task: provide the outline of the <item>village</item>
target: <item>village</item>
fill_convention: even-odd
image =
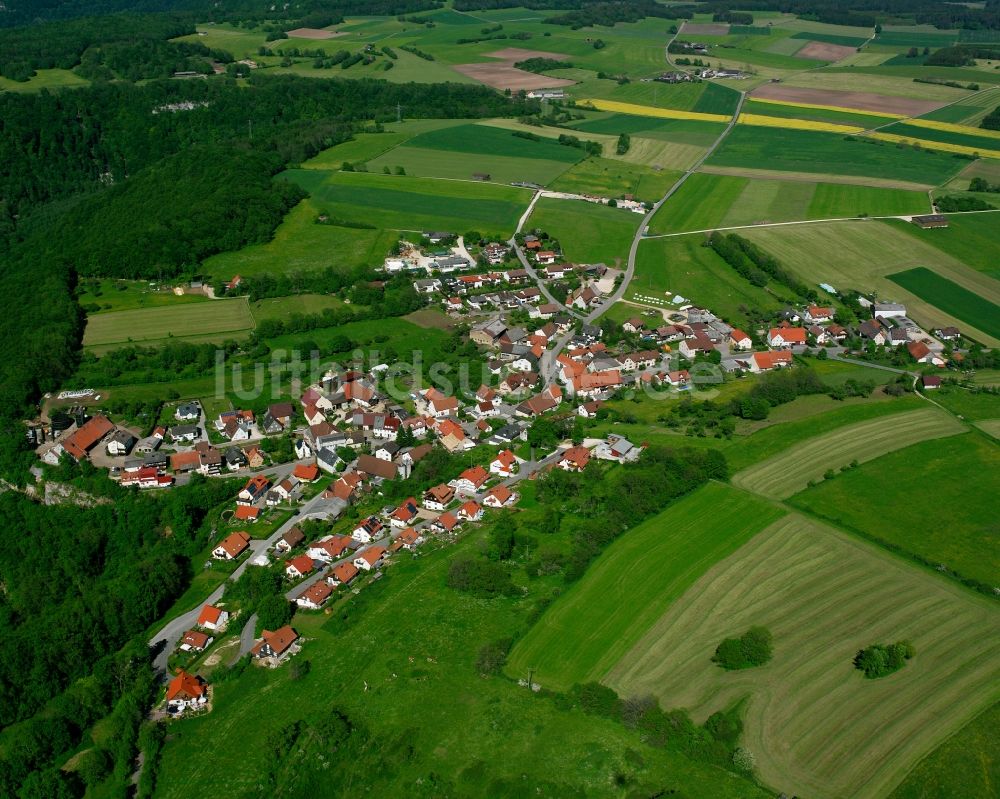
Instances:
[[[604,264],[576,264],[565,261],[558,242],[537,231],[517,235],[510,243],[485,243],[473,256],[459,235],[425,230],[420,244],[401,243],[400,252],[385,259],[385,272],[423,271],[413,288],[465,329],[480,353],[488,380],[476,389],[446,393],[431,385],[411,385],[403,396],[385,380],[386,367],[332,369],[290,401],[272,402],[260,417],[248,408],[230,408],[210,417],[199,401],[168,402],[171,424],[157,424],[148,435],[112,421],[106,413],[87,413],[100,398],[90,389],[65,391],[58,400],[80,403],[39,435],[37,452],[44,464],[88,460],[127,488],[166,489],[199,476],[242,480],[218,527],[211,557],[237,578],[245,568],[281,566],[289,599],[300,612],[322,612],[342,591],[358,592],[395,558],[413,552],[430,540],[445,545],[492,513],[517,507],[520,483],[553,468],[582,473],[591,462],[626,463],[639,459],[645,445],[614,434],[588,439],[581,425],[597,418],[604,403],[627,392],[654,391],[661,400],[732,379],[793,367],[795,356],[821,350],[826,358],[850,355],[850,348],[905,349],[914,363],[942,367],[962,334],[952,327],[928,333],[909,318],[902,304],[857,298],[870,317],[852,329],[837,322],[837,307],[816,304],[785,308],[768,326],[747,332],[679,295],[634,297],[634,314],[620,322],[597,321],[608,307],[621,299],[624,273]],[[211,686],[195,670],[224,634],[232,616],[219,587],[203,606],[173,620],[149,643],[160,651],[155,663],[169,676],[163,708],[167,718],[211,708]],[[254,637],[256,618],[243,619],[237,654],[274,669],[299,652],[304,643],[290,623]],[[410,480],[421,461],[436,450],[474,457],[476,463],[395,503],[384,504],[387,483]],[[530,432],[545,415],[579,424],[542,448]],[[279,456],[267,443],[278,438],[291,441],[291,451]],[[924,389],[940,386],[940,377],[923,375]]]

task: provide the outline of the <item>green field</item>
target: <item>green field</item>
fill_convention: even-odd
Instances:
[[[725,125],[721,123],[692,120],[661,119],[616,113],[611,113],[573,125],[579,131],[615,135],[625,133],[640,137],[655,138],[706,147],[710,146],[724,130]]]
[[[533,669],[534,679],[547,689],[563,690],[577,683],[602,678],[648,630],[664,611],[716,562],[730,554],[780,516],[782,511],[766,502],[720,484],[708,484],[632,530],[610,546],[588,570],[584,577],[557,600],[512,650],[506,672],[518,678]]]
[[[863,463],[918,442],[955,435],[965,431],[966,427],[950,415],[932,407],[854,424],[805,440],[770,458],[733,475],[732,482],[736,486],[773,499],[785,499],[806,488],[810,481],[821,481],[827,469],[836,471],[854,461]]]
[[[98,347],[136,342],[150,343],[163,341],[169,338],[221,341],[225,339],[241,338],[253,328],[254,323],[245,298],[218,301],[182,304],[175,307],[151,307],[96,315],[88,319],[83,342],[85,347]]]
[[[617,198],[629,193],[641,201],[653,203],[659,200],[680,176],[680,172],[669,170],[656,170],[642,165],[629,163],[619,160],[591,157],[563,172],[549,187],[553,190],[571,193],[587,193],[599,196]]]
[[[658,298],[662,302],[656,307],[671,308],[666,299],[678,293],[692,301],[708,308],[734,324],[744,324],[747,316],[742,306],[767,310],[780,308],[780,303],[774,296],[743,279],[713,250],[704,245],[705,237],[701,234],[645,240],[639,244],[635,273],[625,297],[650,305],[650,297]]]
[[[370,224],[386,229],[415,231],[433,229],[460,232],[478,228],[509,235],[530,200],[530,192],[523,189],[484,183],[346,172],[331,173],[320,170],[297,169],[283,173],[287,178],[300,185],[309,192],[315,205],[328,211],[333,218]]]
[[[0,93],[5,92],[19,93],[32,92],[43,90],[54,90],[66,88],[77,88],[89,86],[91,81],[79,76],[71,70],[57,69],[42,69],[36,71],[35,75],[27,81],[22,82],[0,77]]]
[[[791,105],[757,101],[750,97],[745,103],[743,109],[744,113],[791,119],[800,119],[867,128],[875,127],[893,122],[893,118],[853,113],[846,111],[839,111],[822,108],[809,108]]]
[[[995,508],[997,477],[1000,472],[1000,448],[978,433],[969,433],[907,446],[804,491],[792,499],[793,504],[848,529],[858,530],[933,563],[942,563],[955,572],[988,585],[1000,585],[1000,551],[996,545],[998,532]],[[933,475],[928,485],[922,476]],[[920,490],[926,484],[930,490]]]
[[[407,133],[387,132],[380,133],[356,133],[351,140],[327,149],[300,165],[304,168],[339,170],[345,161],[354,164],[368,161],[386,152],[408,140],[411,136]]]
[[[920,266],[932,268],[936,273],[1000,305],[1000,283],[925,242],[897,228],[878,221],[849,221],[744,230],[742,234],[772,254],[809,284],[828,283],[839,290],[878,291],[881,297],[891,297],[905,303],[910,314],[927,328],[950,325],[969,328],[967,324],[887,279],[886,275]],[[969,334],[987,343],[1000,345],[1000,341],[984,331]],[[823,259],[817,259],[817,253],[823,253]]]
[[[792,35],[791,39],[799,39],[852,47],[857,47],[863,44],[867,41],[867,37],[857,36],[851,36],[825,33],[805,32],[798,32]]]
[[[490,175],[493,182],[502,183],[525,182],[547,185],[560,176],[570,165],[565,161],[529,157],[523,158],[489,154],[476,154],[464,152],[446,152],[439,149],[424,149],[407,145],[396,148],[368,162],[368,171],[379,172],[387,168],[394,171],[401,166],[409,176],[446,178],[460,180],[472,180],[474,175],[484,173]],[[477,126],[485,130],[491,130],[483,126]]]
[[[737,125],[707,162],[712,165],[738,167],[761,167],[794,172],[860,175],[934,185],[946,181],[965,164],[951,155],[925,150],[921,151],[869,140],[847,139],[840,134]]]
[[[850,185],[745,178],[696,172],[661,208],[651,222],[650,233],[670,233],[757,224],[800,220],[918,213],[930,211],[926,195],[920,192]]]
[[[950,799],[955,796],[983,797],[996,796],[1000,778],[1000,758],[996,744],[996,731],[1000,726],[1000,704],[996,704],[967,724],[925,758],[890,795],[888,799]]]
[[[643,743],[639,732],[614,721],[565,710],[503,678],[482,679],[475,664],[480,646],[513,635],[539,596],[470,601],[444,586],[448,568],[454,557],[474,554],[482,536],[473,535],[453,547],[424,546],[418,558],[397,557],[378,583],[363,586],[361,596],[350,600],[349,622],[321,613],[297,613],[292,624],[306,640],[298,659],[311,662],[310,674],[296,681],[289,665],[275,670],[249,667],[240,678],[215,684],[212,713],[170,724],[155,794],[161,799],[210,799],[256,793],[274,768],[283,795],[324,796],[366,793],[372,796],[473,796],[512,797],[522,795],[526,773],[542,795],[621,798],[612,777],[624,762],[629,777],[652,792],[663,791],[709,799],[763,799],[770,794],[729,771],[687,759],[672,749],[652,749]],[[369,738],[366,745],[336,740],[336,747],[323,747],[307,733],[278,761],[270,756],[276,731],[301,719],[312,726],[330,718],[332,707],[344,711]]]
[[[758,777],[777,792],[826,799],[885,796],[918,760],[1000,697],[995,668],[1000,651],[995,603],[829,527],[791,513],[773,524],[700,577],[661,617],[605,678],[623,696],[654,695],[664,707],[687,707],[697,721],[744,700],[742,744],[755,754]],[[713,650],[724,637],[741,634],[754,624],[768,628],[774,637],[774,658],[765,666],[728,673],[709,661]],[[855,652],[873,641],[912,640],[918,654],[900,672],[879,680],[867,680],[851,666]]]
[[[450,154],[455,153],[485,154],[525,159],[534,158],[573,164],[582,159],[583,153],[580,149],[558,144],[554,139],[545,138],[535,141],[515,136],[512,131],[497,127],[475,124],[462,124],[416,135],[407,142],[409,147],[437,150]]]
[[[642,220],[639,214],[582,201],[562,200],[542,197],[536,204],[527,224],[531,228],[538,228],[559,240],[565,259],[575,263],[604,263],[612,267],[621,266],[627,258],[632,239]]]
[[[960,145],[975,148],[985,153],[990,152],[1000,152],[1000,139],[992,137],[938,130],[902,123],[897,123],[884,128],[881,132],[907,137],[911,139],[933,141]]]
[[[206,273],[215,277],[228,279],[237,274],[252,276],[266,274],[289,274],[332,267],[347,271],[360,267],[372,267],[380,265],[397,239],[398,232],[379,229],[366,229],[316,224],[321,211],[326,211],[336,218],[346,220],[334,206],[307,199],[291,210],[276,230],[270,242],[248,246],[241,250],[218,254],[205,260],[202,265]],[[315,173],[321,181],[328,173],[315,169]],[[358,220],[358,214],[351,209],[351,219]]]
[[[906,271],[888,275],[889,279],[916,295],[935,305],[944,311],[988,333],[995,338],[1000,338],[1000,306],[983,297],[960,286],[923,267],[918,267]]]
[[[311,294],[298,294],[282,297],[269,298],[256,301],[251,304],[251,311],[256,322],[273,319],[286,319],[289,315],[297,313],[304,314],[312,314],[321,312],[327,309],[345,308],[345,302],[336,296]]]
[[[949,215],[949,228],[923,230],[914,225],[903,222],[890,222],[893,227],[944,253],[995,279],[1000,281],[1000,265],[996,256],[997,247],[1000,246],[1000,234],[997,229],[999,216],[991,213]]]
[[[93,305],[101,306],[99,311],[88,310],[88,315],[140,308],[174,306],[187,303],[210,301],[208,297],[201,293],[186,293],[178,295],[169,287],[152,284],[148,281],[132,281],[109,279],[86,279],[79,284],[78,304],[85,309]]]

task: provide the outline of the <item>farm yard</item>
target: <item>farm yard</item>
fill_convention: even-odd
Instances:
[[[854,462],[863,463],[918,442],[955,435],[966,430],[965,426],[948,414],[932,408],[927,408],[850,425],[804,441],[775,456],[739,472],[731,477],[734,485],[772,499],[786,499],[807,487],[809,483],[822,481],[825,473],[838,470]]]
[[[242,338],[253,328],[254,323],[246,298],[198,303],[187,303],[171,307],[153,307],[104,313],[89,317],[82,344],[89,349],[107,349],[132,343],[148,344],[174,338],[200,342]]]
[[[531,668],[535,678],[545,689],[564,690],[576,683],[602,679],[673,603],[713,565],[736,550],[780,516],[782,511],[766,502],[721,484],[708,484],[632,530],[610,546],[580,581],[567,590],[546,612],[539,623],[517,642],[508,660],[507,674],[521,677]]]
[[[664,707],[687,707],[698,721],[745,698],[744,742],[756,757],[758,773],[768,785],[791,794],[828,797],[883,795],[903,778],[913,764],[999,698],[994,664],[1000,653],[995,611],[989,601],[838,531],[793,513],[776,521],[698,578],[664,613],[603,679],[623,696],[654,694]],[[774,637],[774,658],[767,666],[726,673],[709,660],[719,641],[756,625],[767,627]],[[867,681],[853,669],[852,657],[871,641],[912,640],[917,653],[912,662],[888,679]]]

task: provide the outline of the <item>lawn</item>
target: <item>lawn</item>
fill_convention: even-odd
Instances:
[[[943,277],[1000,305],[1000,283],[929,244],[932,238],[911,236],[898,226],[876,221],[846,221],[768,228],[747,229],[741,233],[773,255],[810,285],[827,283],[840,290],[878,291],[880,296],[904,302],[913,318],[928,328],[949,325],[968,328],[967,324],[887,279],[887,275],[920,266],[930,268]],[[1000,341],[983,330],[969,333],[986,344],[1000,345]]]
[[[386,229],[416,231],[431,229],[461,232],[476,229],[510,235],[532,196],[528,190],[492,184],[347,172],[329,173],[324,170],[289,170],[285,175],[308,191],[315,206],[326,210],[333,218],[375,225]]]
[[[1000,306],[983,297],[964,288],[924,267],[918,267],[908,270],[888,275],[889,279],[948,313],[988,333],[995,338],[1000,338]]]
[[[635,275],[626,294],[626,298],[649,304],[649,297],[659,299],[663,308],[671,307],[665,300],[678,294],[714,312],[734,324],[744,324],[747,317],[743,307],[778,310],[780,303],[774,296],[739,276],[715,251],[704,245],[705,235],[695,234],[661,239],[648,239],[641,242],[637,254]]]
[[[931,210],[925,193],[897,189],[838,184],[756,179],[696,172],[661,208],[650,224],[651,233],[670,233],[704,230],[715,228],[801,220],[919,213]]]
[[[964,388],[945,386],[933,394],[934,400],[952,412],[961,416],[965,419],[976,422],[1000,419],[1000,395],[983,392],[974,393]]]
[[[690,760],[668,749],[651,749],[641,742],[640,733],[613,721],[559,709],[554,702],[500,678],[482,679],[474,663],[481,645],[510,636],[519,629],[538,596],[473,601],[444,587],[451,559],[474,551],[482,536],[474,534],[457,546],[396,557],[379,582],[363,586],[360,597],[348,598],[349,620],[320,613],[297,613],[292,624],[306,640],[298,659],[310,661],[309,675],[295,680],[288,665],[276,670],[249,668],[240,678],[215,685],[212,713],[171,724],[157,783],[159,799],[202,799],[255,793],[276,767],[283,795],[315,796],[368,793],[372,796],[520,796],[526,781],[542,795],[621,797],[612,776],[622,768],[650,793],[664,791],[713,799],[762,799],[769,794],[729,772]],[[306,734],[277,762],[271,756],[276,731],[300,719],[312,724],[329,718],[333,707],[347,714],[370,738],[370,744],[338,753],[318,749]],[[329,771],[318,765],[320,757],[333,764]]]
[[[281,297],[269,298],[256,301],[251,304],[251,311],[256,322],[273,319],[285,319],[292,314],[315,314],[327,309],[341,308],[345,307],[345,302],[336,296],[311,294],[300,294]]]
[[[785,499],[806,488],[809,482],[820,482],[828,470],[835,471],[855,461],[864,463],[918,442],[955,435],[968,429],[963,424],[947,413],[929,407],[889,417],[884,417],[842,427],[834,431],[807,439],[768,459],[732,475],[733,485],[776,500]]]
[[[386,131],[381,133],[355,133],[352,139],[324,150],[314,157],[302,163],[302,168],[339,170],[345,162],[354,164],[367,162],[410,139],[410,134]]]
[[[894,221],[889,223],[895,228],[995,279],[1000,280],[1000,260],[997,255],[1000,250],[1000,236],[997,232],[998,215],[990,213],[956,214],[949,216],[949,226],[945,228],[924,230],[906,222]],[[1000,181],[1000,170],[995,177]],[[975,177],[978,172],[968,176]]]
[[[955,796],[982,797],[995,796],[1000,782],[1000,751],[997,747],[996,731],[1000,726],[1000,704],[996,704],[971,721],[922,760],[919,764],[890,795],[888,799],[950,799]]]
[[[941,440],[920,443],[900,449],[822,483],[795,496],[790,502],[845,528],[856,530],[934,563],[943,563],[954,572],[988,585],[1000,585],[1000,549],[996,546],[998,532],[995,503],[1000,462],[1000,448],[976,432],[970,432]]]
[[[45,90],[57,90],[65,88],[79,88],[91,85],[90,81],[79,76],[71,70],[59,69],[42,69],[36,71],[35,75],[26,82],[16,81],[0,77],[0,92],[24,93]]]
[[[267,274],[290,274],[333,267],[347,271],[362,267],[372,267],[381,265],[389,250],[398,238],[398,232],[379,229],[364,229],[331,225],[317,224],[317,219],[324,210],[336,218],[343,217],[334,207],[319,203],[314,199],[306,199],[293,208],[277,228],[271,241],[246,247],[241,250],[215,255],[203,262],[204,271],[216,278],[229,278],[236,274],[251,276]],[[331,173],[316,170],[315,174],[321,178]]]
[[[743,745],[754,753],[758,777],[776,791],[819,799],[884,796],[919,759],[1000,697],[996,676],[1000,639],[996,635],[996,606],[991,601],[825,525],[792,513],[779,520],[699,578],[666,612],[605,678],[622,696],[654,695],[665,707],[686,706],[697,721],[745,699]],[[722,638],[740,634],[756,624],[768,628],[774,637],[774,659],[762,667],[727,673],[709,660]],[[900,672],[880,680],[866,680],[851,664],[856,651],[870,643],[912,641],[917,654]]]
[[[618,198],[631,193],[636,199],[652,203],[659,200],[681,175],[679,171],[665,170],[655,170],[649,167],[617,160],[593,157],[585,160],[565,171],[548,187],[553,190],[574,193],[587,193],[599,196]]]
[[[622,536],[606,550],[579,581],[568,589],[516,645],[508,659],[507,674],[518,678],[532,669],[535,680],[545,688],[562,691],[576,683],[603,678],[676,600],[713,565],[729,555],[783,514],[780,508],[722,484],[708,484]]]
[[[154,307],[105,313],[89,318],[84,335],[84,346],[88,347],[137,342],[162,342],[169,338],[184,339],[194,338],[200,341],[240,338],[253,329],[254,323],[245,298],[200,303],[189,303],[171,307]]]
[[[79,285],[78,304],[86,310],[89,315],[142,308],[174,306],[187,303],[209,301],[208,297],[201,293],[186,293],[178,295],[168,286],[162,286],[146,281],[134,281],[88,278],[81,281]],[[100,306],[98,311],[88,310],[88,306]]]
[[[708,161],[711,165],[755,168],[764,165],[770,169],[807,173],[823,173],[857,175],[935,185],[945,181],[957,172],[964,164],[952,155],[933,151],[919,150],[871,140],[849,139],[839,134],[741,125],[735,128]]]
[[[565,258],[571,262],[580,263],[604,263],[612,267],[621,266],[627,258],[633,237],[642,220],[642,216],[634,213],[588,202],[542,198],[536,204],[527,224],[531,228],[538,228],[559,240]]]

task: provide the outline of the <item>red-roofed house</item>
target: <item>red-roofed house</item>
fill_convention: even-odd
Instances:
[[[506,485],[498,485],[488,491],[482,503],[490,508],[501,508],[515,503],[517,498],[515,494]]]
[[[805,328],[789,327],[780,327],[778,328],[770,328],[768,336],[768,342],[771,347],[790,347],[796,345],[804,345],[807,341]]]
[[[483,467],[478,465],[463,471],[457,479],[451,483],[457,492],[467,494],[473,494],[479,491],[490,475]]]
[[[450,511],[442,514],[431,525],[435,531],[445,533],[451,532],[459,526],[459,521],[456,515]]]
[[[327,582],[334,587],[348,584],[358,575],[358,569],[353,563],[347,562],[337,564],[327,577]]]
[[[417,516],[419,508],[414,497],[410,497],[402,502],[390,515],[390,526],[404,528],[413,523]]]
[[[70,456],[79,461],[87,457],[88,453],[107,435],[115,429],[114,425],[104,415],[97,415],[89,420],[62,442],[61,446]]]
[[[470,500],[461,506],[455,515],[460,519],[468,521],[477,521],[481,519],[483,515],[483,509],[478,503]]]
[[[732,349],[737,350],[748,350],[752,348],[752,340],[745,332],[739,329],[733,329],[729,337],[729,342]]]
[[[248,505],[238,504],[235,510],[234,519],[237,521],[243,521],[256,522],[259,518],[262,510],[258,507]]]
[[[586,447],[580,446],[576,446],[568,449],[564,452],[558,463],[558,467],[566,471],[581,471],[588,465],[590,458],[590,452]]]
[[[308,548],[306,552],[309,558],[326,562],[332,561],[342,556],[344,552],[348,550],[355,539],[348,536],[342,535],[331,535],[311,544]]]
[[[384,529],[382,522],[376,516],[370,516],[359,524],[352,532],[352,538],[361,543],[369,543],[380,535]]]
[[[221,631],[227,626],[229,618],[229,612],[223,609],[210,605],[204,605],[197,621],[197,625],[205,629],[216,631]]]
[[[249,547],[250,536],[245,532],[240,531],[233,533],[223,540],[213,551],[213,557],[222,560],[232,560],[241,556]]]
[[[208,700],[207,683],[199,676],[188,674],[183,670],[179,670],[176,676],[169,683],[166,691],[167,709],[177,714],[188,709],[204,706]]]
[[[287,560],[285,571],[288,578],[295,580],[301,578],[311,573],[314,569],[312,558],[307,555],[300,555]]]
[[[188,630],[183,635],[179,648],[183,651],[203,652],[214,640],[214,638],[202,632],[195,630]]]
[[[318,479],[320,475],[319,467],[315,464],[297,464],[293,471],[293,476],[303,482],[311,483]]]
[[[296,651],[295,644],[298,639],[298,633],[291,627],[287,625],[275,631],[262,630],[262,638],[251,650],[251,655],[257,659],[273,659],[279,663],[287,657]]]
[[[317,610],[321,608],[333,593],[333,588],[323,580],[319,580],[312,585],[300,596],[296,600],[296,604],[304,608]]]
[[[792,353],[785,351],[767,351],[753,353],[750,359],[749,364],[751,372],[764,372],[779,368],[787,367],[792,365]]]
[[[512,451],[506,449],[499,452],[490,464],[490,473],[499,475],[506,478],[516,473],[518,466],[517,458]]]
[[[358,568],[365,571],[370,571],[381,565],[383,558],[388,550],[382,546],[373,546],[359,553],[352,563]]]

